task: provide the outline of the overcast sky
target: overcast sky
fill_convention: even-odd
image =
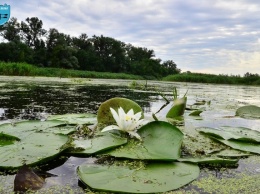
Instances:
[[[43,21],[44,29],[56,28],[61,32],[75,36],[85,33],[90,37],[94,35],[100,36],[101,34],[105,36],[111,37],[126,43],[130,43],[135,46],[145,47],[154,50],[156,57],[164,60],[173,60],[182,71],[200,72],[217,74],[242,75],[247,72],[256,73],[260,74],[260,0],[73,0],[0,0],[0,4],[6,3],[11,5],[11,17],[15,17],[20,21],[24,21],[28,17],[37,17]]]

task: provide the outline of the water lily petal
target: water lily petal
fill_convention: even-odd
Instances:
[[[148,121],[143,119],[139,120],[132,125],[132,129],[133,128],[132,130],[137,130],[139,128],[144,125],[148,123]]]
[[[136,137],[137,139],[142,140],[141,137],[137,132],[133,131],[129,131],[128,133],[132,136]]]
[[[120,119],[123,119],[125,116],[126,115],[122,107],[119,107],[118,110],[118,114]]]
[[[116,129],[117,130],[122,130],[118,127],[120,126],[115,125],[111,125],[109,126],[108,126],[101,130],[101,132],[103,132]]]
[[[121,123],[120,117],[119,116],[117,112],[112,108],[110,108],[110,110],[112,114],[112,115],[116,122],[119,127],[120,127]]]
[[[134,130],[133,125],[134,124],[132,120],[131,119],[124,122],[124,131],[130,131]]]
[[[136,131],[136,129],[140,127],[142,125],[143,121],[143,119],[140,120],[142,114],[143,113],[139,112],[135,114],[134,113],[133,109],[130,109],[126,114],[122,107],[119,107],[117,112],[112,108],[110,108],[110,110],[117,124],[118,125],[111,125],[104,128],[101,132],[112,130],[117,129],[115,130],[120,130],[128,133],[132,136],[137,138],[137,139],[141,140],[141,138]]]
[[[137,122],[138,119],[139,121],[140,119],[142,115],[142,114],[143,113],[139,112],[134,115],[134,116]]]
[[[127,113],[127,115],[133,117],[134,116],[134,112],[133,109],[130,109]]]

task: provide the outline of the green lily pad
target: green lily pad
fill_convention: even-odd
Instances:
[[[199,132],[213,136],[215,136],[218,138],[222,138],[226,140],[236,140],[248,142],[260,142],[260,132],[247,128],[241,127],[231,127],[225,126],[227,127],[221,127],[216,129],[207,127],[197,128],[197,129]]]
[[[103,135],[90,139],[75,140],[71,143],[73,144],[75,149],[71,150],[69,153],[80,155],[88,155],[92,154],[106,150],[117,147],[119,146],[127,143],[127,139],[109,133],[105,133],[107,134]]]
[[[68,141],[68,137],[64,135],[58,135],[50,133],[30,133],[27,137],[22,139],[22,140],[6,146],[0,147],[0,168],[4,168],[7,169],[12,168],[16,168],[20,167],[25,163],[28,165],[33,165],[47,161],[54,157],[62,151],[62,146]]]
[[[185,97],[174,100],[174,104],[173,106],[168,112],[166,116],[166,118],[173,118],[178,117],[184,114],[184,113],[186,106],[187,98],[185,95]]]
[[[215,157],[202,157],[198,158],[179,158],[178,161],[183,162],[187,162],[199,164],[217,165],[237,165],[238,161],[237,159],[226,159]]]
[[[197,165],[192,164],[188,164],[175,162],[176,163],[154,163],[146,165],[146,167],[142,169],[132,169],[127,166],[107,166],[92,164],[83,165],[79,166],[77,172],[80,180],[89,186],[94,189],[99,190],[110,192],[131,193],[151,193],[166,192],[172,190],[177,189],[187,184],[195,179],[199,176],[199,169]]]
[[[201,112],[202,113],[204,111],[201,110],[196,110],[192,112],[188,115],[191,116],[199,116]]]
[[[21,121],[23,122],[11,123],[13,124],[7,123],[0,125],[0,133],[6,134],[22,139],[27,136],[27,135],[36,131],[38,131],[40,132],[45,130],[49,128],[65,124],[63,121],[43,121],[45,122],[37,121]]]
[[[140,128],[137,132],[142,137],[142,141],[137,140],[133,139],[123,146],[114,150],[110,150],[109,152],[106,152],[106,154],[116,157],[135,159],[152,160],[177,160],[180,156],[180,150],[183,138],[183,133],[176,127],[167,122],[159,121],[154,121],[147,124]]]
[[[108,125],[115,123],[114,119],[111,113],[110,108],[112,108],[116,110],[117,112],[119,107],[122,107],[125,112],[127,112],[131,109],[133,109],[134,113],[142,112],[142,119],[143,117],[143,112],[141,107],[135,102],[131,100],[124,98],[120,98],[116,97],[118,98],[113,98],[106,101],[101,104],[98,110],[97,116],[97,120],[99,124],[100,123]]]
[[[252,105],[247,105],[249,106],[244,106],[237,109],[236,114],[236,116],[239,116],[245,118],[251,118],[260,119],[260,107]]]
[[[3,146],[9,145],[14,143],[15,141],[19,141],[20,139],[14,136],[2,133],[0,133],[0,147]]]
[[[217,157],[228,158],[238,158],[251,156],[253,154],[250,154],[250,153],[237,150],[233,149],[225,149],[227,150],[223,150],[215,154]]]
[[[20,141],[13,141],[12,143],[4,145],[0,147],[0,168],[8,169],[15,168],[19,168],[25,164],[29,165],[33,165],[47,161],[57,156],[61,152],[63,151],[63,147],[68,141],[68,136],[61,134],[52,133],[48,128],[58,126],[65,122],[55,121],[48,121],[44,122],[38,121],[24,121],[26,122],[21,122],[14,125],[10,124],[6,124],[0,125],[0,132],[3,134],[9,135],[16,137]]]
[[[65,125],[61,125],[48,128],[43,131],[45,132],[49,132],[53,133],[58,134],[68,135],[74,133],[76,131],[76,127],[77,126],[73,125],[63,124]]]
[[[57,115],[53,115],[49,116],[47,120],[56,120],[63,121],[69,124],[86,124],[88,125],[95,124],[97,121],[96,115],[94,114],[86,113],[88,114],[73,114]]]
[[[253,143],[240,141],[234,140],[227,140],[212,136],[209,135],[209,137],[224,144],[233,148],[234,149],[235,149],[248,152],[260,154],[260,144],[258,143]]]

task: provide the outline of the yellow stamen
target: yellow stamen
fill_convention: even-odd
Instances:
[[[126,114],[125,119],[126,121],[131,120],[131,116],[127,115]]]

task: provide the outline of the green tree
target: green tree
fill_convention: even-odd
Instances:
[[[92,45],[86,33],[82,33],[79,37],[73,37],[72,40],[72,44],[76,49],[87,50],[92,48]]]
[[[102,67],[103,71],[116,72],[120,72],[124,71],[125,59],[125,43],[122,42],[109,37],[105,37],[102,35],[99,37],[94,35],[91,41],[94,45],[94,49],[98,57],[100,57],[101,64],[100,68],[101,70]]]
[[[72,39],[72,43],[73,47],[77,50],[76,55],[75,55],[78,60],[79,69],[84,70],[100,71],[99,70],[99,68],[101,63],[100,59],[95,51],[94,47],[92,44],[91,39],[89,39],[86,33],[82,33],[79,37],[73,37]]]
[[[129,58],[131,62],[141,61],[145,59],[151,59],[151,58],[155,57],[155,55],[153,50],[150,50],[146,48],[139,47],[135,47],[131,45],[128,45],[127,54],[127,55]]]
[[[43,67],[43,66],[47,66],[47,49],[44,41],[42,40],[37,40],[35,43],[35,48],[33,54],[33,64],[35,64],[35,65]]]
[[[1,26],[0,27],[0,36],[1,36],[8,41],[20,41],[20,24],[17,20],[17,18],[12,17],[8,22]]]
[[[162,66],[164,70],[163,76],[164,76],[172,74],[177,74],[181,72],[181,70],[177,68],[177,67],[176,63],[171,60],[166,60],[168,61],[164,61],[162,64]]]
[[[37,17],[28,18],[30,17],[26,18],[26,23],[22,21],[21,24],[21,35],[22,39],[25,43],[26,44],[30,47],[34,48],[36,45],[39,40],[40,42],[41,37],[45,35],[47,32],[46,30],[42,28],[43,24],[41,19],[40,21]]]
[[[73,44],[72,38],[68,35],[61,33],[56,29],[52,28],[51,30],[50,28],[47,38],[47,49],[48,65],[54,67],[67,68],[71,68],[75,69],[79,68],[78,61],[77,56],[76,58],[77,49],[72,46]]]
[[[9,41],[11,42],[4,43],[0,43],[0,61],[11,62],[23,62],[32,63],[33,61],[32,57],[33,55],[33,50],[25,44],[21,42],[17,41],[19,42]]]

